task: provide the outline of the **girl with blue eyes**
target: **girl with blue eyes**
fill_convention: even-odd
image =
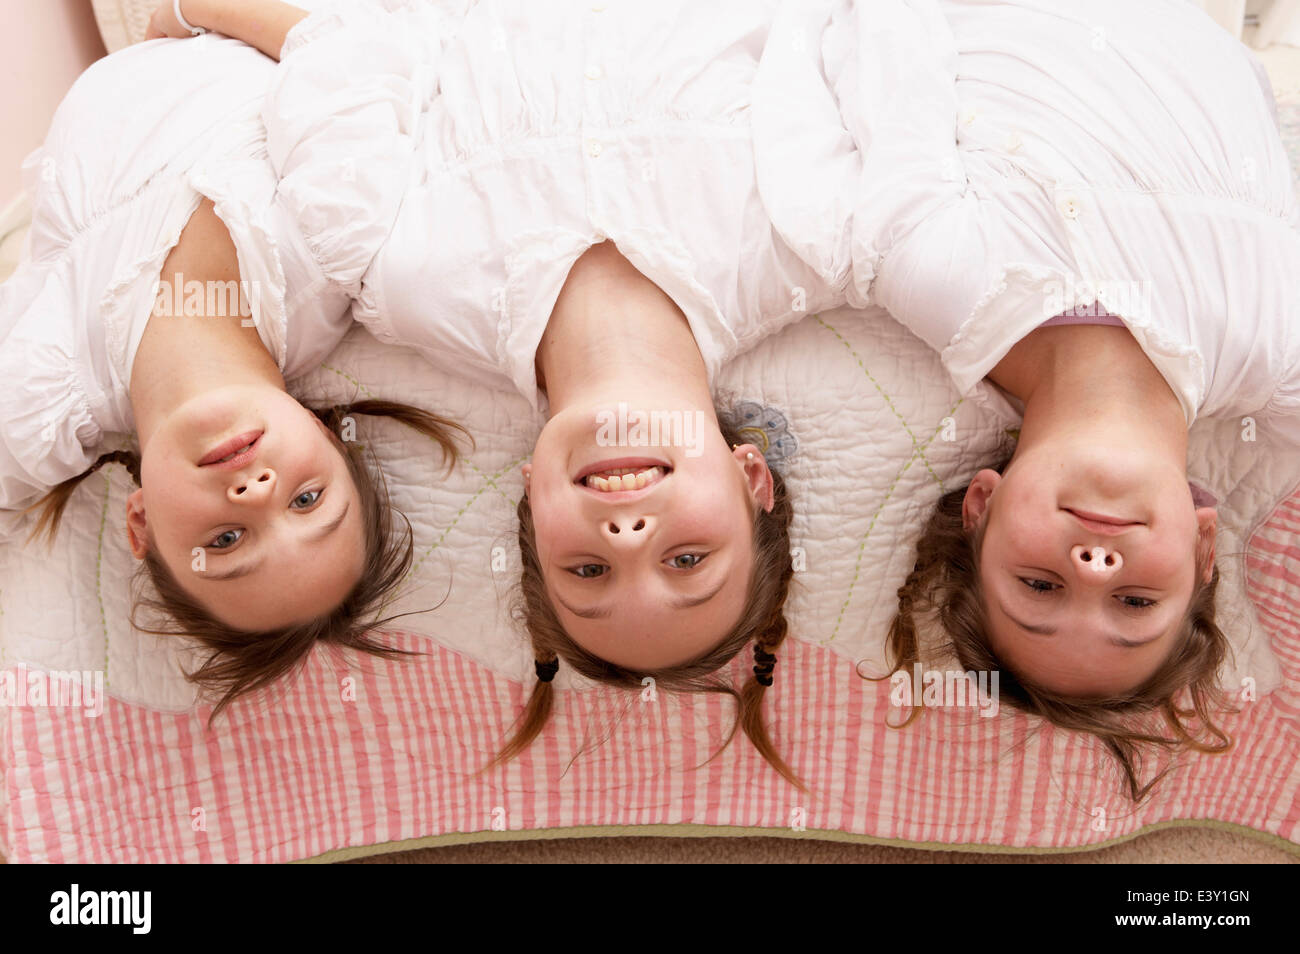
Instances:
[[[127,497],[125,535],[157,594],[149,603],[169,621],[161,631],[195,637],[211,651],[191,678],[222,695],[214,714],[238,694],[262,686],[289,670],[321,639],[385,655],[391,651],[367,634],[386,595],[403,577],[413,555],[409,528],[397,533],[383,483],[356,445],[341,440],[345,416],[389,415],[435,438],[454,462],[457,425],[417,408],[383,401],[312,410],[291,397],[284,382],[317,366],[350,327],[348,293],[327,281],[278,206],[258,109],[276,64],[248,45],[216,36],[202,38],[202,50],[172,41],[139,44],[97,62],[77,81],[53,119],[45,144],[27,161],[35,192],[29,258],[0,289],[0,532],[15,544],[45,531],[53,537],[68,499],[80,481],[109,461],[124,465],[140,487]],[[139,449],[103,453],[123,441]]]

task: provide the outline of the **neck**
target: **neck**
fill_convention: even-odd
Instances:
[[[1018,343],[988,376],[1024,403],[1024,413],[1017,453],[1041,443],[1086,441],[1093,446],[1124,446],[1138,448],[1165,459],[1185,472],[1188,431],[1185,415],[1175,394],[1126,328],[1108,326],[1070,325],[1038,329]]]
[[[171,412],[205,393],[234,386],[285,388],[282,375],[253,327],[244,327],[240,316],[217,317],[156,315],[149,320],[139,346],[131,372],[130,394],[141,452],[161,424]]]
[[[569,407],[585,407],[622,400],[656,406],[668,404],[706,409],[713,416],[713,403],[704,362],[685,316],[665,293],[640,273],[607,241],[589,250],[575,263],[558,298],[536,356],[539,385],[546,391],[552,418]]]

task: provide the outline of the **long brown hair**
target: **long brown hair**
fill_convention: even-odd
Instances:
[[[142,572],[150,580],[155,596],[137,592],[131,610],[131,624],[145,633],[191,636],[209,651],[198,669],[186,673],[187,679],[219,697],[209,721],[239,696],[267,686],[299,665],[317,642],[347,647],[385,658],[414,654],[388,646],[368,634],[370,630],[397,617],[376,618],[384,607],[387,595],[404,579],[413,559],[413,541],[409,521],[399,513],[405,530],[394,533],[393,511],[382,470],[375,461],[377,480],[365,463],[362,445],[343,441],[345,420],[352,414],[390,417],[433,439],[441,448],[449,472],[457,458],[456,436],[471,437],[461,425],[410,405],[370,399],[311,411],[328,427],[345,461],[361,502],[365,539],[364,569],[357,583],[337,606],[307,622],[261,631],[239,630],[220,621],[185,591],[151,547],[145,555]],[[140,458],[134,452],[118,451],[101,456],[87,472],[63,482],[29,509],[39,511],[30,539],[43,534],[52,541],[71,495],[83,479],[110,461],[124,465],[136,483],[140,485]],[[139,623],[139,612],[146,608],[166,622],[160,625]]]
[[[1003,665],[991,647],[979,573],[979,561],[987,520],[971,531],[963,528],[962,505],[970,484],[942,495],[917,542],[917,562],[897,592],[899,606],[886,639],[893,672],[911,669],[925,651],[954,656],[966,671],[998,671],[1000,700],[1065,729],[1091,733],[1101,740],[1120,767],[1130,797],[1135,803],[1144,800],[1169,770],[1169,765],[1143,784],[1144,767],[1156,750],[1172,754],[1183,748],[1212,753],[1228,751],[1232,742],[1212,719],[1213,709],[1230,707],[1216,680],[1219,668],[1229,651],[1227,639],[1214,620],[1219,571],[1216,566],[1209,583],[1202,582],[1207,556],[1198,548],[1196,585],[1173,650],[1152,677],[1130,691],[1101,699],[1081,700],[1035,686]],[[934,614],[946,638],[945,645],[921,647],[914,618],[919,613]],[[923,711],[916,699],[902,728]],[[1012,460],[1006,456],[991,468],[1002,474]],[[1185,691],[1192,708],[1181,708],[1176,700]],[[1194,716],[1199,730],[1187,720]]]
[[[774,506],[770,512],[759,508],[755,517],[753,538],[755,554],[743,616],[723,641],[696,659],[667,669],[641,671],[614,665],[584,650],[567,634],[552,605],[543,580],[530,505],[526,495],[518,502],[518,536],[523,566],[515,614],[528,631],[538,666],[554,665],[559,658],[587,678],[630,690],[641,690],[646,676],[654,679],[656,688],[669,691],[718,693],[731,696],[737,703],[737,715],[718,752],[730,743],[738,726],[774,769],[801,790],[804,786],[773,746],[762,716],[761,705],[767,685],[771,685],[775,656],[788,631],[784,608],[793,571],[788,532],[793,512],[786,484],[780,474],[773,468]],[[538,679],[509,739],[488,767],[507,762],[529,746],[543,729],[552,709],[554,691],[550,682]],[[753,642],[756,670],[739,689],[712,675]],[[718,426],[728,446],[744,443],[739,427],[727,412],[717,408]]]

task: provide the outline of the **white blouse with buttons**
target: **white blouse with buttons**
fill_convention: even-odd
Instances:
[[[295,209],[323,270],[355,295],[354,315],[381,340],[414,347],[441,368],[514,387],[538,409],[544,405],[533,372],[536,349],[572,263],[590,246],[608,238],[684,311],[712,378],[723,361],[806,314],[843,301],[774,232],[756,187],[750,120],[750,89],[765,45],[774,4],[767,1],[571,4],[546,0],[498,0],[476,4],[389,1],[383,13],[355,1],[321,9],[290,31],[264,112],[272,158],[282,179],[278,197]]]
[[[771,35],[803,36],[803,44],[768,42],[754,91],[754,131],[760,191],[777,230],[831,287],[843,286],[852,305],[879,304],[939,352],[959,391],[969,394],[1016,342],[1053,315],[1096,301],[1121,318],[1177,396],[1190,426],[1197,415],[1252,416],[1277,453],[1291,455],[1291,477],[1300,477],[1300,220],[1290,163],[1279,137],[1267,78],[1250,53],[1196,8],[1176,0],[1008,0],[996,4],[932,0],[786,2],[778,13]]]

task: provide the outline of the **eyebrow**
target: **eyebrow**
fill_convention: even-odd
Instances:
[[[723,576],[717,587],[701,596],[695,597],[684,597],[668,602],[669,607],[673,609],[684,609],[700,605],[710,600],[726,585],[727,576]],[[585,619],[608,619],[612,614],[612,608],[599,609],[595,607],[583,610],[579,610],[566,602],[556,592],[555,597],[559,603],[576,616]]]
[[[205,574],[206,579],[212,581],[225,581],[242,577],[252,573],[264,563],[264,557],[247,562],[239,567],[221,573]],[[324,525],[316,532],[307,538],[307,542],[315,542],[320,540],[337,530],[348,514],[350,507],[349,500],[337,518]]]
[[[1016,619],[1002,604],[998,603],[999,608],[1003,614],[1015,624],[1028,632],[1040,635],[1053,635],[1058,631],[1056,626],[1042,626],[1030,625]],[[1116,634],[1109,635],[1108,640],[1111,644],[1125,648],[1135,648],[1145,645],[1158,639],[1162,636],[1164,632],[1158,632],[1151,636],[1136,640],[1126,638]]]

